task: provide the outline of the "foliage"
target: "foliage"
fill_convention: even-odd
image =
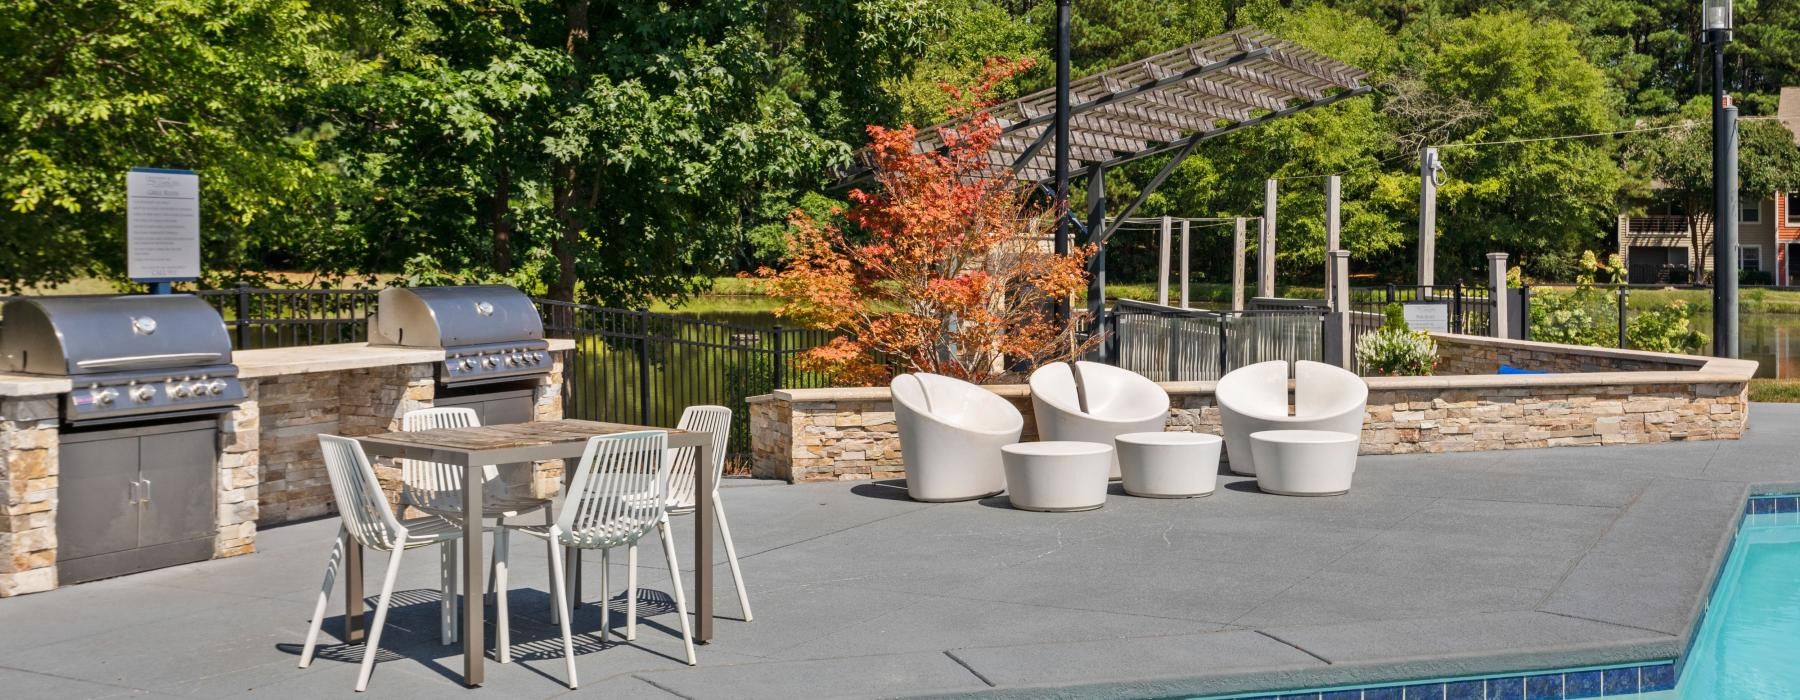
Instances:
[[[1755,402],[1796,403],[1800,403],[1800,380],[1788,379],[1769,379],[1757,378],[1750,381],[1749,400]]]
[[[1773,272],[1769,270],[1761,270],[1739,269],[1739,283],[1745,285],[1772,285],[1776,282]],[[1760,290],[1747,290],[1751,292]]]
[[[1678,301],[1669,305],[1653,309],[1639,311],[1630,317],[1626,329],[1628,345],[1633,349],[1660,352],[1694,354],[1705,348],[1709,341],[1707,336],[1692,327],[1694,308]]]
[[[1411,331],[1410,327],[1405,319],[1404,306],[1398,303],[1386,304],[1383,310],[1384,317],[1381,328],[1403,331]]]
[[[1438,361],[1437,348],[1429,333],[1422,331],[1415,332],[1385,325],[1378,330],[1363,334],[1356,342],[1355,352],[1359,367],[1364,372],[1384,376],[1423,376],[1432,374]]]
[[[1591,286],[1582,286],[1569,291],[1533,288],[1529,302],[1531,340],[1544,342],[1603,347],[1618,347],[1618,313],[1617,296],[1609,289]]]
[[[1029,204],[1031,190],[1011,178],[982,177],[1001,129],[983,107],[998,84],[1028,64],[999,60],[991,62],[980,84],[954,93],[974,110],[964,125],[944,131],[945,150],[916,153],[914,128],[869,127],[876,191],[852,190],[846,226],[795,215],[790,260],[781,270],[765,268],[759,272],[769,293],[785,302],[777,314],[838,333],[831,342],[804,355],[806,369],[831,373],[840,382],[860,385],[878,381],[886,374],[888,358],[910,370],[943,374],[980,382],[994,380],[1018,362],[1026,366],[1075,356],[1083,347],[1074,341],[1071,325],[1054,320],[1050,304],[1084,288],[1086,252],[1060,256],[1046,250],[1038,230],[1046,230],[1053,213]]]

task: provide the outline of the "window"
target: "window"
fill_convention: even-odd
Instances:
[[[1800,226],[1800,213],[1796,213],[1796,206],[1800,204],[1800,193],[1787,193],[1785,197],[1786,201],[1786,221],[1789,226]]]
[[[1740,218],[1740,222],[1753,224],[1760,223],[1760,201],[1746,201],[1740,197],[1740,205],[1741,209]]]
[[[1739,245],[1739,267],[1741,270],[1760,271],[1760,245]]]

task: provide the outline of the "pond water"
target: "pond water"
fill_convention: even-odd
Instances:
[[[1740,352],[1743,358],[1760,362],[1757,377],[1800,379],[1800,314],[1764,314],[1744,314],[1740,319]],[[671,313],[697,317],[713,321],[762,328],[772,327],[781,321],[774,314],[775,302],[765,297],[710,295],[695,298],[681,307],[666,310]],[[1702,314],[1695,319],[1697,328],[1711,336],[1711,318]]]

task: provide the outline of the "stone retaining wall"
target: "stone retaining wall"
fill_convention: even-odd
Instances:
[[[0,497],[0,552],[0,597],[49,590],[57,585],[54,566],[57,546],[55,527],[58,468],[58,434],[59,408],[57,397],[9,397],[0,400]]]
[[[1439,375],[1479,375],[1496,373],[1502,365],[1554,373],[1571,373],[1661,371],[1690,371],[1700,369],[1709,358],[1602,348],[1584,347],[1447,334],[1435,334],[1441,360],[1435,372]]]
[[[1636,353],[1639,357],[1618,359],[1689,367],[1687,371],[1598,372],[1533,375],[1493,375],[1367,378],[1370,392],[1361,453],[1455,452],[1738,438],[1748,421],[1747,390],[1755,362]],[[905,475],[888,389],[866,388],[783,390],[750,399],[754,476],[790,482],[898,478]],[[1173,403],[1166,429],[1220,433],[1219,413],[1214,402],[1212,382],[1163,383]],[[1035,439],[1028,388],[1019,384],[989,387],[1018,407],[1025,416],[1025,440]],[[1554,355],[1559,346],[1521,341],[1489,341],[1524,346],[1503,349],[1514,357]],[[1484,339],[1444,335],[1439,346],[1478,347]],[[1564,366],[1583,366],[1589,359],[1549,359]]]

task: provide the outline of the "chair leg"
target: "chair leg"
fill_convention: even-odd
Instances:
[[[687,663],[691,666],[697,664],[688,617],[686,602],[671,530],[667,521],[659,523],[658,528],[669,569],[679,620],[685,646]]]
[[[490,566],[487,577],[488,587],[486,593],[490,594],[494,594],[497,589],[496,585],[498,554],[498,545],[496,544],[495,552],[491,555]],[[496,518],[496,539],[504,532],[504,516],[500,516]]]
[[[628,546],[628,566],[626,600],[627,612],[627,626],[626,637],[627,641],[635,641],[637,637],[637,580],[638,544],[634,542]]]
[[[545,538],[547,562],[553,556],[557,554],[559,546],[554,538]],[[550,605],[550,621],[553,625],[561,620],[561,616],[559,612],[559,606],[555,605]],[[555,525],[554,513],[551,508],[546,507],[542,510],[545,514],[545,524],[547,527]]]
[[[355,691],[360,692],[365,691],[372,672],[391,598],[405,548],[397,543],[395,548],[391,553],[381,593],[377,604],[375,617],[368,634],[364,655]]]
[[[601,556],[600,575],[600,639],[603,644],[608,640],[610,629],[610,598],[608,576],[610,565],[610,549],[600,549]]]
[[[440,561],[440,580],[441,602],[440,607],[441,635],[441,644],[448,645],[455,643],[457,636],[457,594],[460,576],[457,567],[459,559],[456,543],[447,541],[439,545]]]
[[[713,504],[727,556],[728,563],[736,586],[737,595],[746,622],[752,621],[753,617],[733,540],[729,528],[722,502],[714,495]]]
[[[347,530],[340,527],[337,539],[330,554],[319,596],[310,625],[308,634],[298,664],[298,668],[307,668],[313,658],[325,614],[338,569],[346,553]]]
[[[577,689],[577,680],[570,624],[562,548],[557,544],[554,532],[550,538],[550,561],[553,604],[553,614],[559,622],[568,675],[568,684],[571,689]]]
[[[510,550],[510,533],[503,528],[495,531],[493,561],[494,571],[493,582],[496,592],[496,659],[498,663],[510,663],[510,619],[508,601],[508,579]]]

